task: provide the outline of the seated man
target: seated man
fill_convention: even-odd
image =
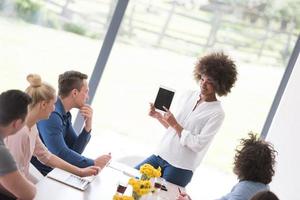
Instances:
[[[50,116],[49,119],[43,120],[37,123],[37,125],[41,139],[49,151],[73,165],[82,168],[94,165],[103,168],[111,158],[111,155],[104,155],[99,157],[94,160],[81,155],[90,139],[91,135],[90,133],[92,128],[92,117],[93,111],[91,107],[85,103],[89,96],[88,95],[89,88],[86,80],[88,76],[76,71],[67,71],[59,76],[58,85],[59,83],[59,96],[55,105],[55,109]],[[73,128],[71,120],[71,115],[70,110],[73,108],[78,108],[85,121],[85,125],[81,133],[78,135]],[[42,164],[36,157],[32,157],[31,162],[43,175],[47,174],[53,169]]]
[[[31,103],[31,98],[27,94],[22,92],[18,90],[9,90],[0,94],[0,199],[6,199],[6,200],[14,198],[25,200],[33,199],[35,195],[36,191],[35,186],[23,176],[21,174],[17,168],[16,164],[14,160],[9,151],[4,144],[3,139],[8,136],[14,134],[22,128],[25,124],[25,120],[27,113],[27,106]]]
[[[250,200],[257,192],[269,190],[268,184],[272,181],[272,178],[274,174],[275,156],[276,152],[271,144],[262,140],[257,138],[253,133],[249,133],[250,139],[241,139],[241,147],[236,149],[236,154],[234,160],[234,167],[233,172],[238,176],[239,182],[232,188],[231,192],[219,199],[220,200]],[[191,199],[186,193],[182,193],[178,196],[177,200],[189,200]]]

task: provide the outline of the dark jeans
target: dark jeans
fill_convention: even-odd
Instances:
[[[35,166],[36,170],[37,169],[45,176],[54,169],[50,167],[43,164],[34,156],[33,155],[30,162]]]
[[[15,200],[16,198],[8,196],[7,196],[4,194],[0,193],[0,200]]]
[[[190,182],[193,175],[193,173],[191,170],[187,170],[179,168],[177,168],[171,165],[166,161],[160,157],[155,155],[152,155],[142,162],[135,167],[137,169],[139,169],[143,164],[147,163],[151,165],[156,168],[161,167],[162,177],[167,181],[180,186],[184,187]]]

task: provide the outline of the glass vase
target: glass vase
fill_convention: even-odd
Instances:
[[[135,192],[133,190],[132,194],[132,198],[133,196],[134,200],[140,200],[141,198],[141,196],[140,196]]]
[[[142,173],[141,180],[150,180],[150,179],[147,175],[143,174]]]

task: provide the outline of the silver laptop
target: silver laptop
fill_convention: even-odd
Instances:
[[[54,168],[47,176],[47,177],[55,180],[70,186],[83,191],[84,190],[88,187],[88,186],[95,178],[95,176],[84,177],[80,177],[65,171],[57,168]]]

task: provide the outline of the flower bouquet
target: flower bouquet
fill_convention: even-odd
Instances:
[[[142,174],[141,179],[144,180],[150,180],[152,178],[160,177],[161,175],[161,169],[159,166],[158,169],[155,169],[152,165],[148,164],[145,164],[140,167],[140,173]]]
[[[142,196],[155,191],[150,180],[152,178],[156,178],[161,176],[161,168],[156,169],[152,166],[149,164],[145,164],[140,167],[141,179],[130,178],[128,184],[132,186],[132,197],[128,196],[117,194],[114,195],[113,200],[139,200]]]
[[[133,188],[132,197],[136,200],[140,199],[143,195],[147,194],[153,190],[150,180],[143,180],[132,178],[129,181],[129,183],[132,187]]]
[[[148,164],[145,164],[140,167],[141,179],[136,179],[132,178],[129,180],[129,184],[132,185],[133,191],[132,195],[134,199],[134,200],[138,200],[139,199],[144,195],[154,191],[154,189],[151,183],[150,179],[153,178],[160,177],[161,175],[161,168],[155,169],[152,165]]]
[[[113,200],[133,200],[135,199],[131,196],[128,196],[116,194],[113,196]]]

